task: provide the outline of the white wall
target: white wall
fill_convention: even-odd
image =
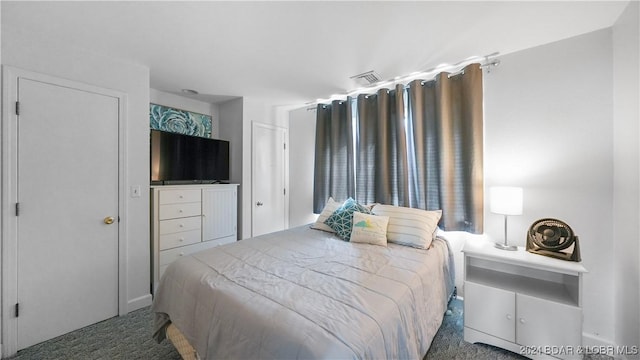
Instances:
[[[211,138],[219,138],[219,130],[220,126],[219,121],[219,109],[218,105],[189,98],[151,88],[150,91],[150,102],[155,104],[172,107],[178,109],[179,109],[212,116],[212,129]]]
[[[639,128],[640,112],[639,106],[640,92],[640,73],[639,68],[640,54],[640,3],[631,2],[613,27],[613,54],[614,70],[613,79],[614,109],[613,115],[614,159],[613,236],[614,256],[614,318],[616,343],[620,345],[640,346],[640,276],[639,255],[640,229],[639,220],[640,178],[639,174],[640,156],[638,143],[640,139]]]
[[[243,216],[243,193],[244,187],[242,183],[243,155],[243,139],[242,134],[243,120],[243,99],[239,98],[218,104],[220,121],[219,120],[220,128],[219,138],[230,141],[230,183],[240,184],[238,191],[238,229],[237,234],[239,239],[243,238],[242,230],[244,221]]]
[[[143,190],[139,198],[127,197],[125,206],[127,215],[126,221],[127,247],[127,272],[126,277],[127,287],[128,311],[149,305],[151,301],[150,290],[149,195],[149,69],[140,65],[122,62],[82,52],[78,49],[68,48],[30,41],[21,41],[17,33],[4,31],[2,35],[2,64],[123,92],[127,94],[128,99],[126,111],[127,118],[126,131],[126,188],[137,185]]]
[[[242,212],[242,238],[246,238],[251,237],[252,217],[251,213],[252,207],[252,199],[251,195],[252,187],[252,122],[257,122],[281,127],[288,129],[289,118],[283,114],[274,103],[265,99],[243,97],[243,125],[242,136],[243,140],[242,157],[242,184],[241,188],[242,196],[241,204]],[[288,143],[290,139],[286,138],[284,142]],[[285,216],[288,222],[288,213]]]
[[[485,185],[514,185],[524,187],[524,211],[522,216],[510,216],[509,221],[510,242],[524,246],[526,231],[533,221],[547,217],[557,218],[568,223],[579,237],[583,262],[589,272],[584,277],[584,326],[585,344],[608,344],[614,340],[613,313],[613,247],[616,240],[613,234],[613,93],[612,30],[607,29],[502,56],[501,65],[485,75]],[[502,240],[503,216],[489,213],[485,204],[485,233]]]
[[[239,203],[238,214],[238,239],[243,239],[251,237],[252,217],[252,199],[251,195],[252,189],[252,123],[256,122],[278,126],[288,129],[288,112],[284,111],[271,100],[245,97],[218,104],[220,119],[220,138],[231,140],[231,181],[240,184],[238,198]],[[289,214],[285,214],[286,222]],[[288,138],[284,140],[288,143]]]
[[[290,199],[293,199],[290,203],[289,227],[293,227],[314,222],[318,215],[313,213],[313,194],[314,172],[315,136],[316,115],[315,106],[310,107],[305,107],[291,111],[289,123],[290,134],[290,141],[289,145],[290,153],[290,164],[289,168],[290,176]]]

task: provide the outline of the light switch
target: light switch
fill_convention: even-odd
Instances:
[[[137,198],[141,197],[141,189],[140,185],[132,185],[130,189],[130,196],[133,198]]]

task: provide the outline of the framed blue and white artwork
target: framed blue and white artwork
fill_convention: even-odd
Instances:
[[[173,108],[151,103],[150,106],[150,128],[153,129],[183,134],[210,138],[212,131],[212,116]]]

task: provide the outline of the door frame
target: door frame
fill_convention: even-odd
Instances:
[[[284,205],[283,210],[283,219],[284,229],[287,229],[289,225],[289,182],[288,149],[287,145],[288,141],[288,132],[286,128],[269,124],[252,121],[251,152],[252,150],[251,165],[251,200],[250,204],[251,208],[251,237],[255,236],[254,231],[254,222],[255,216],[254,212],[256,199],[256,191],[255,187],[256,181],[256,148],[255,144],[256,128],[260,127],[272,130],[279,130],[283,132],[283,140],[284,144],[283,155],[283,175],[285,194],[283,198]]]
[[[17,117],[15,110],[18,90],[18,78],[27,78],[32,80],[94,93],[118,99],[118,218],[118,315],[127,314],[127,238],[126,189],[125,185],[126,175],[126,131],[127,97],[125,93],[39,73],[8,66],[2,66],[2,121],[0,137],[2,141],[1,154],[1,190],[0,221],[2,242],[1,263],[1,298],[2,302],[1,315],[2,347],[1,351],[2,357],[14,355],[18,349],[18,322],[13,310],[18,298],[18,269],[17,218],[15,214],[15,205],[17,198],[17,133],[16,129]]]

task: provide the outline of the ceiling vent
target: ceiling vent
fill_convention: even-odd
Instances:
[[[365,86],[374,84],[380,81],[381,79],[380,75],[373,70],[356,75],[349,77],[357,83],[362,86]]]

